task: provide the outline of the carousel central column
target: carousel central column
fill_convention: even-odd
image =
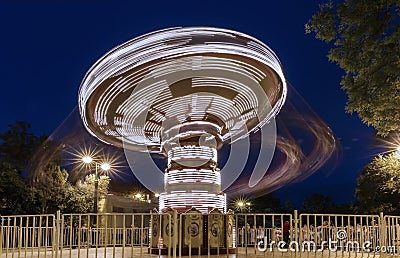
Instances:
[[[180,212],[184,212],[192,208],[196,208],[203,213],[207,213],[216,208],[224,213],[226,209],[226,196],[221,190],[221,176],[217,161],[217,151],[222,145],[222,139],[220,135],[220,127],[210,122],[198,121],[191,121],[165,130],[163,145],[163,152],[168,158],[168,165],[165,171],[164,179],[165,187],[165,192],[160,195],[159,204],[160,212],[168,208],[172,208]]]

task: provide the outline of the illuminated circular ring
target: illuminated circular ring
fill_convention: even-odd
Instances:
[[[249,133],[263,126],[278,113],[285,101],[287,88],[280,61],[272,50],[259,40],[242,33],[226,29],[202,27],[164,29],[135,38],[109,51],[92,66],[81,83],[79,94],[79,109],[85,127],[90,133],[106,143],[135,150],[135,146],[146,146],[146,150],[158,152],[162,151],[163,139],[163,132],[178,125],[193,122],[209,122],[217,126],[223,143],[245,137]],[[136,123],[139,117],[145,116],[145,124]],[[187,105],[176,105],[171,109],[174,103],[187,103]],[[165,121],[177,121],[173,123],[165,123]]]

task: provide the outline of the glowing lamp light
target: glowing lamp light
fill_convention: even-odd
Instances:
[[[112,166],[108,163],[102,163],[100,166],[102,170],[106,171],[110,169],[111,167]]]
[[[252,209],[251,208],[250,206],[253,204],[249,200],[244,197],[238,197],[234,199],[232,203],[234,209],[241,212],[248,212]]]
[[[89,156],[84,156],[83,155],[82,160],[85,164],[88,164],[92,162],[93,160],[93,158]]]
[[[159,193],[155,193],[155,197],[157,198],[161,195]]]
[[[136,195],[135,193],[135,197],[139,199],[143,196],[142,195],[141,193],[137,193]]]
[[[400,147],[399,145],[396,149],[396,152],[395,157],[398,159],[400,159]]]

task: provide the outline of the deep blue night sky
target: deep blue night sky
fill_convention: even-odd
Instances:
[[[139,35],[163,28],[181,26],[211,26],[232,29],[254,36],[267,44],[276,52],[282,63],[288,80],[310,106],[331,128],[341,143],[341,154],[335,167],[318,172],[303,182],[284,187],[276,193],[282,200],[291,199],[295,203],[301,203],[302,199],[314,192],[331,196],[336,203],[343,203],[353,200],[358,171],[367,163],[374,154],[374,150],[369,147],[374,130],[361,123],[356,115],[346,114],[344,110],[347,95],[340,89],[340,79],[343,73],[335,64],[329,62],[326,57],[329,46],[304,33],[304,24],[318,9],[318,1],[220,1],[216,4],[212,1],[137,1],[44,1],[36,2],[0,1],[0,12],[1,36],[0,45],[1,109],[0,132],[6,131],[8,125],[20,120],[32,123],[34,134],[51,134],[63,121],[77,104],[77,95],[80,83],[86,72],[97,59],[113,47]]]

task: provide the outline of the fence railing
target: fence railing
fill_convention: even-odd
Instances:
[[[129,214],[121,213],[99,214],[68,214],[20,216],[0,216],[0,257],[148,257],[164,257],[199,256],[203,249],[209,251],[205,255],[245,257],[268,256],[321,256],[325,257],[398,256],[400,245],[400,216],[365,215],[315,214],[298,214],[295,210],[293,214],[220,214],[214,224],[212,215],[206,215],[205,225],[194,223],[193,214],[180,214],[176,217],[169,214],[135,213]],[[234,253],[223,253],[223,248],[229,247],[234,248]],[[167,246],[167,253],[163,252]],[[218,250],[213,253],[209,250]]]

